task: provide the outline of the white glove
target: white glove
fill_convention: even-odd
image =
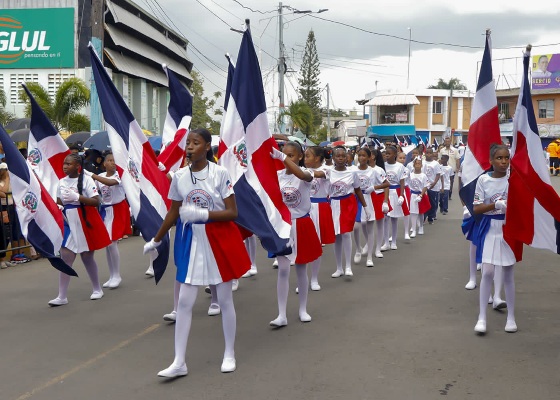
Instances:
[[[494,203],[495,207],[496,210],[500,210],[505,211],[507,207],[507,201],[505,200],[500,200],[502,199],[498,200]]]
[[[161,162],[159,162],[158,165],[158,169],[163,172],[164,171],[166,170],[166,166]]]
[[[160,246],[162,242],[155,242],[153,238],[143,246],[143,254],[147,254],[156,250],[156,248]]]
[[[415,199],[416,202],[418,203],[422,201],[422,197],[421,195],[417,195]]]
[[[398,200],[397,202],[399,206],[403,206],[402,205],[404,202],[404,198],[403,196],[399,196]]]
[[[273,159],[277,159],[282,161],[283,163],[287,156],[282,152],[275,148],[273,148],[271,154],[270,154]]]
[[[463,206],[463,219],[467,219],[471,217],[471,215],[467,207],[465,206]]]
[[[83,168],[83,172],[85,176],[87,176],[92,177],[93,173],[91,171],[84,169]]]
[[[59,204],[57,204],[58,207],[61,212],[64,210],[64,206]]]
[[[79,202],[79,193],[67,188],[63,188],[61,191],[62,200],[66,203]]]
[[[364,191],[365,194],[369,194],[373,193],[375,189],[374,190],[374,186],[370,186],[372,187],[369,187],[365,190]]]
[[[386,214],[389,212],[389,206],[387,202],[383,202],[382,205],[382,211],[385,215]]]
[[[180,207],[179,212],[180,217],[182,222],[186,223],[187,222],[207,222],[209,215],[209,211],[205,208],[201,208],[189,203]]]

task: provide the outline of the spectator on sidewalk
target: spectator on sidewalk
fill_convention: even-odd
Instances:
[[[451,146],[451,142],[452,140],[450,136],[444,137],[443,147],[439,151],[438,157],[440,160],[443,155],[447,155],[449,157],[448,164],[452,169],[452,173],[450,177],[449,200],[452,200],[452,196],[454,180],[455,175],[459,169],[460,165],[460,161],[461,157],[458,150]]]

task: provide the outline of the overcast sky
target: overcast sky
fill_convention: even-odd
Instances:
[[[297,78],[301,64],[303,47],[310,29],[314,29],[321,68],[321,87],[329,83],[331,90],[331,108],[359,109],[354,100],[363,99],[365,94],[378,89],[406,89],[409,45],[411,49],[409,87],[411,92],[437,82],[438,78],[449,79],[456,76],[471,90],[475,91],[477,68],[483,52],[485,28],[492,28],[494,78],[500,88],[515,87],[519,85],[522,67],[521,58],[505,60],[498,59],[521,57],[522,51],[528,43],[533,44],[533,55],[560,53],[560,31],[558,6],[554,0],[531,2],[515,0],[472,0],[457,2],[438,0],[371,0],[293,0],[282,4],[298,10],[329,10],[312,16],[294,15],[290,9],[284,9],[284,42],[289,69],[294,71],[286,76],[286,103],[296,98]],[[267,104],[271,108],[278,105],[276,67],[278,52],[278,2],[261,0],[135,0],[138,4],[185,36],[190,42],[188,53],[195,66],[205,77],[204,86],[207,94],[225,89],[227,64],[224,54],[228,51],[235,60],[240,42],[240,34],[230,31],[230,26],[240,29],[245,18],[249,18],[255,47],[261,50],[261,67],[265,84]],[[336,22],[381,34],[377,35],[341,25]],[[262,12],[253,12],[238,3]],[[414,41],[428,42],[434,44],[422,44]],[[327,97],[323,94],[324,106]]]

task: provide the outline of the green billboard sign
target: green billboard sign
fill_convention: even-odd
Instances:
[[[6,9],[0,10],[0,68],[7,69],[42,68],[74,68],[74,8],[45,8],[41,9]]]

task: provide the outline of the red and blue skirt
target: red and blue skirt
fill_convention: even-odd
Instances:
[[[106,247],[111,244],[111,240],[101,217],[96,207],[92,206],[83,206],[85,211],[85,217],[80,205],[73,205],[69,204],[64,206],[64,236],[62,246],[77,254],[82,252],[98,250]]]
[[[111,240],[115,241],[123,238],[123,236],[132,234],[130,214],[129,204],[125,199],[122,202],[111,205],[101,205],[101,216],[104,222],[107,231]]]
[[[332,217],[334,226],[334,231],[335,235],[347,233],[353,231],[355,220],[358,210],[357,200],[353,193],[344,196],[336,197],[332,197],[331,200]]]
[[[315,226],[317,234],[321,243],[325,245],[335,243],[335,238],[334,227],[330,202],[328,198],[311,198],[311,205],[310,216]]]

